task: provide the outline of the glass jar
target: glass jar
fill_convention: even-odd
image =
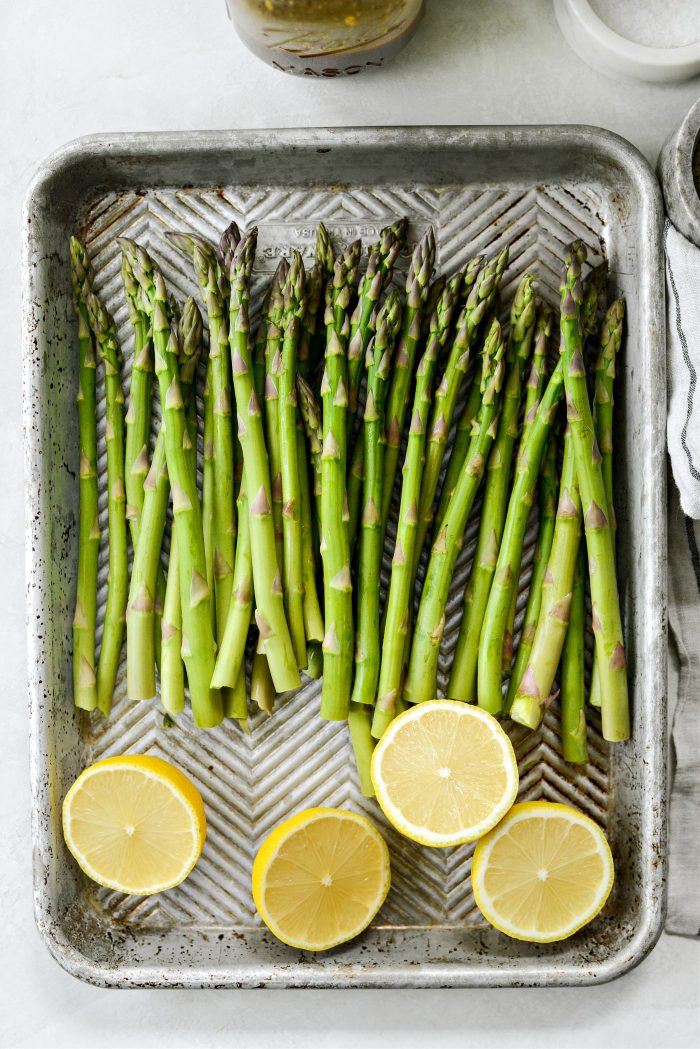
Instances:
[[[380,67],[406,44],[415,30],[424,7],[424,0],[227,0],[229,13],[242,40],[251,51],[277,69],[299,75],[326,77],[356,74],[367,68]]]

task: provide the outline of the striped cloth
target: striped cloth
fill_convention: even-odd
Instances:
[[[700,936],[700,523],[700,399],[700,248],[686,240],[667,219],[664,232],[667,290],[668,447],[675,486],[670,485],[668,526],[669,554],[669,621],[671,636],[669,658],[670,682],[671,776],[668,907],[667,932],[689,936]]]
[[[670,628],[669,683],[671,746],[671,783],[667,932],[700,937],[700,524],[684,514],[679,503],[678,493],[671,484],[669,495],[669,624]]]

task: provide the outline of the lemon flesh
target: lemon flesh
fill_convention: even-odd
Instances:
[[[86,769],[70,788],[63,805],[63,827],[66,844],[83,871],[99,884],[128,894],[148,895],[176,886],[188,875],[199,858],[206,834],[206,821],[202,800],[195,786],[181,771],[162,759],[144,755],[127,755],[102,760]]]
[[[437,700],[413,706],[393,721],[374,750],[372,762],[372,777],[377,799],[386,816],[399,831],[418,843],[438,847],[446,847],[475,840],[496,824],[513,804],[518,790],[517,762],[510,740],[494,717],[479,708],[448,700]]]
[[[389,854],[383,838],[365,818],[351,812],[327,808],[304,810],[284,822],[271,833],[260,848],[253,865],[252,884],[255,904],[262,919],[275,936],[290,946],[315,951],[328,949],[353,938],[366,928],[378,912],[388,892],[390,881]]]
[[[567,805],[545,802],[531,802],[515,805],[500,824],[477,844],[472,865],[472,884],[476,903],[488,921],[501,931],[514,938],[534,942],[549,942],[567,938],[594,918],[605,904],[614,880],[613,860],[605,835],[593,820]]]

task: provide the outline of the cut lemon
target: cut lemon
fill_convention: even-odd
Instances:
[[[480,708],[449,700],[434,700],[412,707],[393,721],[375,748],[372,759],[371,773],[377,799],[387,818],[399,831],[420,844],[437,847],[446,847],[475,840],[495,825],[513,804],[518,788],[517,764],[510,740],[495,718]]]
[[[383,838],[365,818],[352,812],[328,808],[313,808],[298,813],[275,828],[259,849],[253,865],[252,884],[254,902],[262,919],[275,936],[291,947],[315,951],[326,950],[353,938],[366,928],[378,912],[388,892],[390,881],[389,853]]]
[[[148,895],[168,889],[180,883],[190,872],[201,854],[206,832],[205,812],[201,796],[192,782],[178,769],[163,759],[144,755],[125,755],[104,759],[87,768],[69,789],[63,804],[63,828],[66,844],[83,871],[99,884],[127,894]]]
[[[475,901],[486,919],[500,931],[514,938],[534,942],[549,942],[565,939],[593,919],[605,904],[615,878],[611,852],[603,832],[593,820],[567,805],[545,802],[529,802],[515,805],[498,826],[477,844],[472,862],[472,882]]]

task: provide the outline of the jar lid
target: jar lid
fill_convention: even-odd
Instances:
[[[559,26],[568,44],[588,64],[599,71],[629,79],[657,82],[681,81],[700,74],[700,38],[680,46],[660,47],[648,46],[621,35],[604,22],[593,9],[589,0],[554,0],[554,8]],[[643,5],[628,5],[630,18],[644,14]],[[697,14],[697,0],[689,0],[689,12]]]
[[[669,136],[660,153],[657,169],[663,192],[666,211],[671,222],[684,237],[700,248],[700,99],[691,108],[678,129]]]

